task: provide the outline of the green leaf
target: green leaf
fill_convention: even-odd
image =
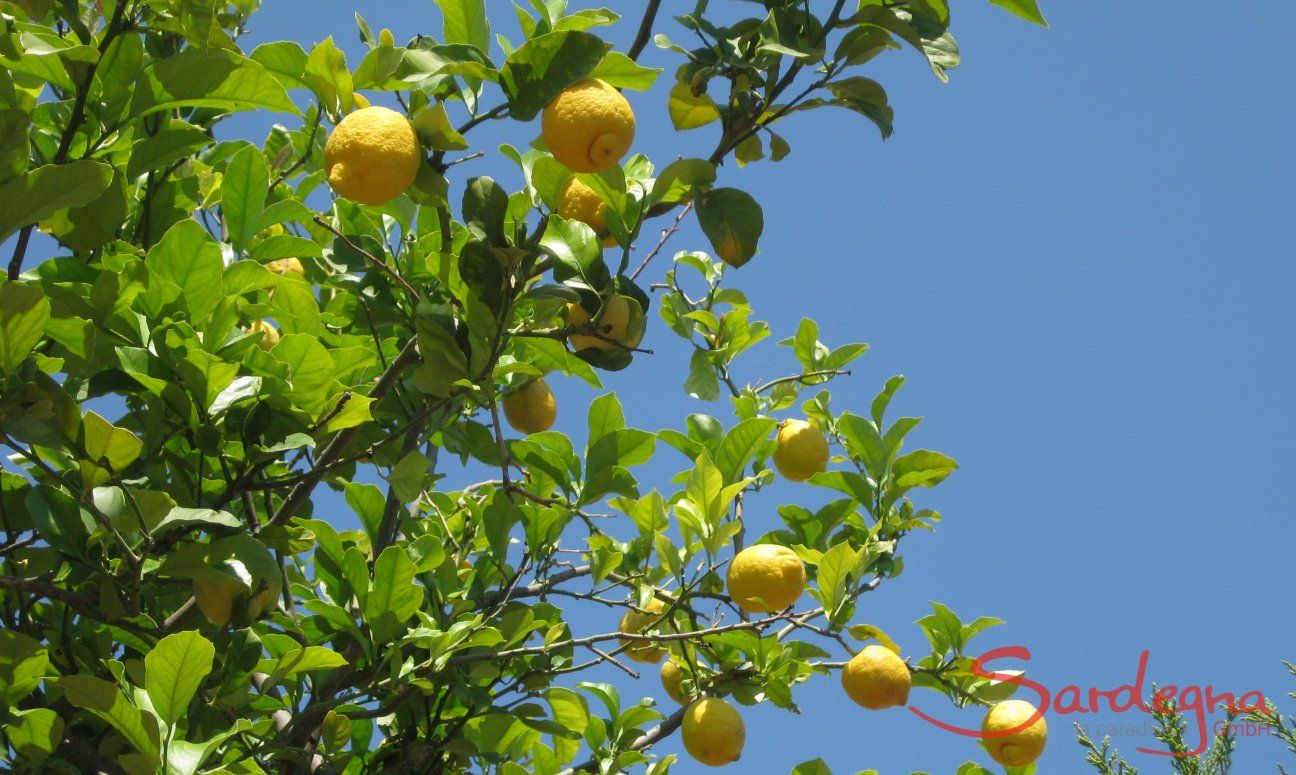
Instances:
[[[712,525],[719,522],[724,513],[722,499],[722,492],[724,488],[724,478],[720,471],[714,464],[709,454],[703,451],[697,458],[686,488],[686,497],[699,508],[702,515]]]
[[[1047,27],[1048,25],[1039,8],[1036,0],[990,0],[991,4],[1003,7],[1011,13],[1021,18],[1036,24]]]
[[[187,715],[188,705],[205,677],[211,672],[215,651],[213,644],[196,631],[186,631],[169,635],[159,641],[145,657],[145,688],[155,711],[166,726],[173,726]]]
[[[767,442],[777,423],[774,419],[766,417],[755,417],[739,422],[725,436],[716,453],[715,462],[721,471],[726,484],[731,484],[742,479],[745,468],[755,457],[759,449]]]
[[[424,145],[436,150],[463,150],[469,147],[465,138],[454,128],[449,119],[444,103],[436,102],[415,116],[410,122]]]
[[[689,375],[684,382],[684,389],[686,393],[700,400],[713,401],[719,398],[719,382],[715,367],[709,359],[705,351],[696,348],[691,356]]]
[[[761,207],[749,194],[734,188],[718,188],[706,192],[698,197],[696,207],[700,224],[718,256],[731,266],[740,267],[755,255],[759,239],[763,231],[763,213]]]
[[[154,273],[178,287],[182,293],[192,321],[196,323],[205,322],[218,301],[223,297],[222,280],[224,264],[219,246],[197,221],[185,218],[172,226],[149,252],[144,264]]]
[[[223,49],[188,48],[175,55],[159,60],[146,69],[144,76],[137,85],[131,108],[132,115],[137,116],[184,106],[195,106],[231,111],[265,109],[301,115],[281,83],[259,63]]]
[[[602,60],[610,45],[593,34],[577,31],[565,31],[544,34],[527,41],[509,56],[501,69],[501,85],[509,101],[511,117],[521,121],[530,121],[561,91],[590,74]]]
[[[947,478],[958,466],[954,460],[942,454],[927,450],[917,450],[897,458],[892,465],[892,472],[896,485],[905,489],[916,487],[932,487]]]
[[[0,373],[13,374],[31,351],[41,340],[50,317],[51,305],[39,287],[15,283],[0,284]]]
[[[486,9],[485,0],[435,0],[442,12],[444,22],[443,29],[446,42],[472,45],[484,52],[488,51],[490,43],[490,27]]]
[[[289,650],[277,659],[259,660],[256,671],[268,674],[270,678],[262,687],[265,691],[285,678],[291,678],[306,672],[333,669],[347,664],[346,658],[332,649],[322,646],[302,646]]]
[[[666,167],[655,179],[649,199],[650,204],[686,202],[693,198],[696,189],[709,186],[717,180],[716,166],[703,159],[687,158],[677,160]]]
[[[865,551],[854,549],[844,541],[836,545],[821,557],[817,566],[817,572],[820,600],[831,622],[838,623],[847,599],[848,585],[859,571],[862,560],[865,555]]]
[[[598,397],[591,403],[588,412],[588,422],[587,453],[604,436],[626,427],[624,411],[614,392]]]
[[[404,456],[397,464],[388,478],[389,483],[398,499],[404,503],[409,503],[415,500],[423,493],[428,471],[432,465],[432,461],[416,449]]]
[[[659,68],[651,68],[640,65],[625,54],[610,50],[589,76],[601,79],[617,88],[628,88],[638,90],[648,90],[663,70]]]
[[[818,758],[800,764],[793,768],[790,775],[832,775],[831,770],[822,758]]]
[[[112,181],[113,167],[103,163],[89,160],[79,160],[67,164],[45,165],[15,178],[0,186],[0,242],[24,226],[32,225],[63,209],[87,204],[102,195]]]
[[[830,83],[827,87],[836,98],[832,103],[855,111],[867,117],[877,125],[884,139],[890,136],[893,131],[894,110],[890,107],[885,89],[876,81],[863,77],[853,77]]]
[[[117,685],[89,675],[79,674],[60,677],[56,682],[69,703],[92,713],[115,728],[137,752],[155,761],[160,756],[160,732],[155,716],[132,705]]]
[[[679,82],[674,85],[668,95],[668,112],[674,127],[678,132],[704,126],[720,118],[720,111],[713,99],[707,93],[694,94],[688,83]]]
[[[42,644],[29,636],[7,629],[0,629],[0,698],[8,708],[16,707],[18,702],[28,696],[40,683],[49,667],[48,652]]]
[[[250,58],[261,66],[285,88],[309,88],[305,82],[305,70],[308,57],[306,52],[298,43],[291,41],[275,41],[257,46],[253,51]]]
[[[374,564],[373,585],[364,604],[364,619],[369,624],[376,642],[384,642],[399,635],[402,627],[419,609],[424,599],[424,588],[415,581],[416,569],[403,548],[392,546],[385,549]]]
[[[28,169],[30,152],[29,137],[29,129],[31,125],[31,118],[25,111],[15,108],[0,109],[0,184],[5,183],[24,173]]]
[[[255,146],[245,146],[232,157],[227,167],[221,186],[221,210],[225,219],[231,244],[236,253],[242,253],[259,228],[259,222],[269,190],[269,174],[264,155]]]
[[[143,442],[130,431],[113,425],[94,412],[87,412],[83,420],[84,437],[83,446],[90,461],[99,464],[106,463],[113,471],[120,472],[129,466],[143,450]]]
[[[10,746],[16,751],[21,759],[26,759],[31,762],[38,762],[47,757],[62,743],[65,725],[61,717],[54,711],[48,708],[35,708],[28,710],[11,710],[14,720],[4,727]]]
[[[202,508],[189,508],[176,506],[171,508],[163,518],[149,531],[154,535],[159,535],[176,528],[199,526],[222,528],[233,530],[238,530],[244,528],[244,524],[236,517],[228,512]]]
[[[331,114],[346,113],[350,111],[354,103],[354,89],[352,75],[347,68],[345,55],[335,44],[333,38],[329,36],[312,48],[305,66],[305,79],[315,93],[326,110]]]

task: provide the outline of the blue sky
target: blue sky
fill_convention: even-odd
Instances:
[[[1288,230],[1293,204],[1292,87],[1296,50],[1273,43],[1296,27],[1296,5],[1244,0],[1227,5],[1187,0],[1173,4],[1044,2],[1051,29],[1034,28],[983,2],[960,2],[953,11],[965,64],[942,86],[912,51],[888,53],[866,73],[886,84],[897,113],[895,135],[883,144],[871,124],[843,110],[800,114],[778,126],[794,150],[785,162],[724,167],[720,180],[754,193],[764,206],[766,227],[759,257],[730,277],[776,334],[748,358],[740,380],[790,374],[792,358],[772,343],[812,315],[829,345],[866,340],[873,348],[834,389],[834,407],[860,411],[892,373],[909,378],[895,407],[927,418],[909,444],[948,452],[962,467],[941,489],[917,496],[947,517],[936,535],[906,538],[906,574],[865,599],[856,619],[883,627],[914,657],[926,643],[914,622],[938,599],[966,618],[995,614],[1009,623],[983,636],[984,646],[1025,645],[1033,652],[1028,674],[1055,692],[1069,684],[1106,690],[1133,680],[1141,651],[1151,651],[1148,680],[1278,696],[1295,688],[1279,661],[1296,658],[1296,622],[1290,610],[1290,554],[1296,538],[1289,501],[1296,413],[1291,406],[1296,288]],[[786,772],[801,761],[822,755],[835,772],[948,773],[968,758],[990,763],[971,740],[933,728],[904,709],[874,714],[849,703],[832,675],[796,689],[799,717],[766,707],[744,709],[749,738],[740,772]],[[656,319],[645,343],[656,355],[604,380],[623,400],[632,426],[650,429],[681,426],[684,415],[701,410],[729,420],[726,405],[694,402],[681,391],[689,352]],[[249,44],[286,37],[310,45],[331,33],[357,65],[362,52],[352,19],[355,2],[271,3],[254,18]],[[678,135],[665,116],[665,88],[629,95],[640,121],[635,147],[662,165],[678,155],[707,155],[715,142],[714,127]],[[1143,725],[1142,714],[1050,715],[1051,743],[1040,765],[1045,773],[1083,771],[1070,723]],[[391,0],[364,8],[373,29],[389,26],[400,40],[441,31],[432,0]],[[748,502],[749,534],[777,526],[776,505],[819,496],[782,484]],[[529,143],[539,123],[496,122],[469,136],[475,150]],[[1235,772],[1269,771],[1285,752],[1275,740],[1255,737],[1240,742]],[[559,429],[582,436],[587,387],[553,379],[560,403]],[[640,478],[664,490],[685,460],[664,445]],[[915,692],[914,703],[938,718],[975,726],[979,712],[956,712],[934,694]],[[459,169],[521,186],[515,167],[494,155]],[[1114,742],[1149,773],[1169,766],[1133,750],[1153,743],[1145,727]],[[625,695],[661,694],[654,675],[635,683],[610,668],[595,677],[617,683]],[[640,3],[610,2],[628,17],[610,33],[623,47],[632,34]],[[264,117],[230,121],[225,132],[263,139]],[[581,633],[613,629],[610,615],[594,612],[576,619]],[[669,248],[706,248],[692,218]],[[510,4],[491,2],[499,29],[517,40]],[[643,61],[673,68],[676,60],[650,48]],[[660,258],[644,277],[657,280],[667,265]],[[677,737],[656,750],[680,752]],[[684,758],[677,773],[702,769]]]

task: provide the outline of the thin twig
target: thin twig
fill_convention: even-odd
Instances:
[[[671,236],[675,234],[685,216],[693,208],[693,202],[689,201],[684,206],[679,213],[671,226],[667,229],[663,229],[661,237],[656,245],[636,269],[630,276],[630,280],[633,281],[639,276],[649,263],[660,251]]]
[[[649,0],[635,38],[627,52],[630,59],[637,60],[651,38],[653,25],[662,0]]]
[[[398,283],[407,293],[413,301],[418,301],[419,295],[413,287],[383,261],[354,243],[335,227],[320,216],[316,215],[312,220],[318,225],[332,233],[348,247],[361,255]]]

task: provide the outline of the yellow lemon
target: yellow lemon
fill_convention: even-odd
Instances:
[[[890,707],[904,705],[907,701],[912,682],[909,669],[897,654],[884,646],[874,644],[867,646],[848,662],[840,675],[844,690],[857,704],[872,710],[882,710]]]
[[[796,602],[804,590],[806,582],[806,572],[803,562],[793,550],[783,546],[771,544],[758,544],[743,550],[731,562],[727,576],[727,587],[730,598],[743,609],[752,613],[772,613],[784,610]]]
[[[565,89],[547,105],[542,114],[542,133],[544,141],[556,159],[575,172],[597,172],[616,164],[630,148],[635,134],[635,118],[629,103],[621,93],[601,79],[584,79]]]
[[[245,626],[256,620],[268,609],[274,606],[282,588],[282,577],[278,562],[265,546],[250,535],[239,534],[221,540],[212,545],[211,558],[213,573],[193,580],[192,586],[195,600],[199,608],[213,624]]]
[[[304,278],[306,273],[300,259],[292,257],[269,261],[264,265],[266,269],[277,274],[283,275],[294,274]]]
[[[575,351],[590,348],[604,350],[621,346],[632,349],[638,346],[643,338],[645,327],[641,321],[636,332],[630,333],[631,319],[631,312],[628,301],[622,296],[613,295],[604,300],[604,308],[596,326],[597,336],[590,334],[572,334],[568,340]],[[568,321],[571,326],[582,326],[590,321],[590,314],[578,303],[569,303],[568,308]]]
[[[1035,706],[1028,702],[1020,700],[1008,700],[995,704],[987,713],[982,724],[982,731],[987,735],[994,733],[1010,733],[999,736],[988,736],[983,739],[991,759],[1007,767],[1024,767],[1036,761],[1044,751],[1047,740],[1047,726],[1042,714],[1027,726],[1031,718],[1038,712]]]
[[[745,742],[745,727],[739,712],[725,700],[717,698],[703,698],[693,703],[685,713],[681,730],[682,741],[687,752],[700,763],[710,766],[722,766],[738,761]]]
[[[628,611],[622,618],[619,625],[619,631],[627,633],[641,633],[656,622],[665,607],[664,602],[654,596],[645,607],[643,611],[635,610]],[[621,639],[622,646],[628,646],[625,653],[633,660],[646,663],[658,663],[665,654],[665,650],[650,642]]]
[[[828,441],[823,432],[806,421],[793,419],[785,421],[780,427],[777,437],[777,447],[773,457],[774,465],[784,477],[795,482],[801,482],[809,479],[814,473],[825,472],[829,455]]]
[[[280,332],[271,324],[264,320],[256,320],[249,325],[248,330],[249,335],[260,333],[262,334],[261,338],[256,343],[258,347],[264,351],[268,351],[274,347],[281,339]]]
[[[552,427],[556,417],[556,404],[552,392],[543,378],[537,378],[504,399],[502,403],[505,416],[511,426],[520,433],[530,434],[542,432]]]
[[[683,704],[684,698],[681,685],[683,673],[678,664],[671,658],[662,663],[660,670],[660,679],[663,687],[669,696],[678,703]]]
[[[374,106],[354,111],[343,118],[328,138],[325,148],[325,164],[329,185],[339,195],[365,205],[380,206],[399,196],[413,184],[423,159],[416,133],[405,116],[386,107]]]
[[[556,205],[556,213],[566,219],[579,221],[589,226],[597,233],[603,234],[607,229],[606,215],[607,205],[592,188],[575,177],[571,177],[560,191]],[[617,244],[613,237],[607,236],[603,240],[604,247],[611,247]]]

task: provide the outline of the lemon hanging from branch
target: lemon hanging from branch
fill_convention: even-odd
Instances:
[[[365,205],[381,206],[405,192],[417,177],[422,155],[418,139],[409,121],[404,115],[385,107],[372,106],[347,114],[332,132],[325,146],[325,165],[330,187],[339,195]]]
[[[542,115],[542,133],[544,141],[555,158],[574,172],[598,172],[619,162],[632,145],[635,133],[635,116],[626,98],[606,82],[595,78],[587,78],[565,89],[546,106]]]

